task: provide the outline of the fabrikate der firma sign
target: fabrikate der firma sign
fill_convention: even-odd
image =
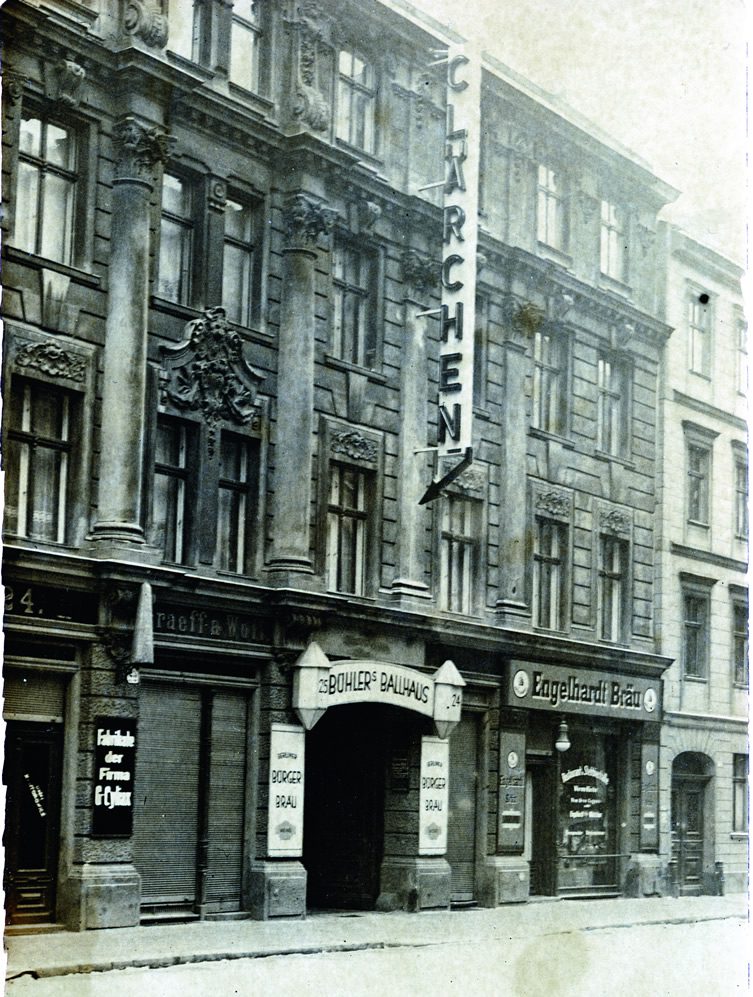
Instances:
[[[511,705],[564,713],[595,715],[653,722],[659,722],[661,718],[661,680],[588,669],[567,668],[553,665],[515,661],[511,661],[508,666],[507,685],[507,702]]]

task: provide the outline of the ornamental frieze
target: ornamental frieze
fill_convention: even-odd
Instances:
[[[536,497],[536,507],[554,516],[564,518],[569,516],[571,504],[569,494],[553,490],[539,492]]]
[[[355,461],[375,463],[378,458],[379,450],[375,441],[366,437],[357,430],[336,430],[331,433],[330,440],[330,450],[333,454],[343,456]]]
[[[616,534],[626,534],[629,532],[631,523],[629,516],[625,513],[616,509],[602,511],[600,519],[601,529]]]
[[[15,358],[15,367],[23,369],[37,370],[51,377],[59,377],[76,382],[84,382],[86,375],[87,363],[85,358],[62,348],[56,343],[51,341],[40,343],[28,343],[19,350]]]

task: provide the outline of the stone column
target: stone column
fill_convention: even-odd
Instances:
[[[404,333],[400,391],[400,408],[401,414],[398,481],[398,497],[399,521],[396,577],[392,584],[393,597],[430,598],[430,592],[424,580],[427,506],[418,505],[432,477],[426,455],[415,452],[426,447],[428,419],[427,387],[428,383],[427,340],[427,324],[431,318],[419,314],[427,310],[432,288],[436,286],[439,272],[439,265],[412,250],[407,250],[402,259],[404,291]]]
[[[526,447],[527,441],[526,418],[525,378],[528,367],[527,349],[535,332],[535,323],[540,320],[540,315],[530,310],[531,306],[518,306],[510,298],[506,326],[506,337],[503,346],[503,396],[505,400],[499,437],[502,444],[500,495],[501,520],[500,524],[498,618],[503,625],[531,612],[525,601],[526,533]]]
[[[93,539],[117,545],[144,544],[144,536],[141,521],[144,446],[150,242],[150,198],[153,188],[155,168],[167,157],[167,138],[163,132],[128,115],[119,121],[113,135],[116,157],[112,197],[112,219],[104,364],[98,518],[93,529]]]
[[[285,240],[278,354],[278,371],[273,510],[273,538],[269,569],[282,585],[290,575],[313,574],[310,550],[311,488],[314,403],[315,288],[315,266],[318,238],[330,231],[335,215],[318,200],[300,191],[290,196],[285,205]]]

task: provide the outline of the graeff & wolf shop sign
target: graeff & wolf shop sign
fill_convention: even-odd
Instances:
[[[661,689],[660,680],[617,674],[610,672],[568,668],[546,664],[510,661],[507,682],[508,704],[556,712],[608,716],[659,723],[661,716]]]

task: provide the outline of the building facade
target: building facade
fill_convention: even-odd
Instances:
[[[197,2],[186,21],[186,4],[9,1],[4,7],[5,331],[6,544],[7,904],[12,923],[58,921],[82,930],[166,917],[299,916],[314,907],[408,909],[523,901],[534,895],[652,894],[667,888],[659,810],[668,760],[661,754],[662,676],[671,659],[658,653],[655,613],[660,363],[670,327],[659,318],[657,214],[676,194],[635,160],[490,59],[442,64],[435,53],[456,40],[396,4]],[[478,235],[441,203],[464,183],[468,136],[448,126],[447,105],[476,68],[481,77]],[[458,369],[473,355],[472,464],[455,477],[457,457],[439,463],[435,449],[458,429],[457,411],[436,406],[458,377],[442,344],[452,334],[458,341]],[[457,281],[460,252],[475,263],[473,334],[440,305]],[[445,476],[439,496],[422,503],[432,479]]]
[[[665,457],[661,475],[662,528],[660,574],[661,651],[675,660],[664,679],[664,721],[662,733],[662,847],[678,889],[688,893],[747,889],[748,847],[748,585],[747,328],[742,309],[740,268],[677,230],[666,226],[661,236],[667,243],[666,319],[674,328],[664,359],[662,383],[662,434]]]

